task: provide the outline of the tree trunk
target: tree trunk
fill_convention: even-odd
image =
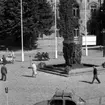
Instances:
[[[69,66],[72,66],[72,64],[80,64],[81,63],[82,49],[81,51],[82,47],[82,37],[80,37],[75,41],[71,41],[68,39],[64,39],[63,44],[63,55],[65,60],[65,64]]]

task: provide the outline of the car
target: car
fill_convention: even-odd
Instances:
[[[60,92],[56,92],[53,97],[49,100],[40,102],[34,105],[85,105],[85,102],[81,97],[77,96],[70,92],[66,92],[62,91]]]

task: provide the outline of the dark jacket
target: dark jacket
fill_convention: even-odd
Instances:
[[[6,57],[4,55],[3,58],[2,56],[3,64],[6,64],[7,62]]]
[[[97,70],[98,69],[94,68],[93,73],[95,75],[97,75]]]
[[[7,70],[6,66],[3,65],[1,68],[1,73],[3,74],[7,74]]]

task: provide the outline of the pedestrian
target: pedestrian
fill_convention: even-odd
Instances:
[[[36,78],[37,72],[37,67],[35,63],[32,63],[32,76]]]
[[[1,80],[6,81],[7,77],[6,79],[7,69],[4,62],[1,68]]]
[[[14,59],[15,58],[15,54],[14,51],[11,51],[11,55]]]
[[[3,65],[4,64],[8,63],[7,62],[5,55],[3,55],[2,58]]]
[[[13,63],[15,60],[15,55],[14,51],[11,51],[11,55]]]
[[[97,69],[94,65],[93,68],[93,76],[92,85],[95,79],[99,82],[97,83],[101,83],[98,77]]]

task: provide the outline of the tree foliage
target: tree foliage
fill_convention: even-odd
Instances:
[[[72,4],[75,4],[76,3],[75,0],[60,0],[60,9],[59,10],[60,14],[59,12],[60,16],[60,32],[64,38],[68,38],[72,40],[73,40],[73,31],[74,27],[78,27],[79,26],[78,22],[78,18],[73,18],[72,13]]]
[[[81,51],[81,47],[82,43],[81,44],[82,39],[81,41],[81,36],[79,35],[77,39],[78,41],[79,42],[75,43],[74,38],[75,37],[74,34],[74,29],[77,28],[79,29],[79,17],[74,17],[73,14],[73,5],[74,5],[79,8],[79,7],[78,3],[74,0],[60,0],[59,10],[60,18],[59,23],[60,23],[59,25],[61,37],[62,35],[64,39],[63,44],[63,53],[65,61],[67,65],[72,65],[74,63],[81,63],[81,55],[82,55]]]
[[[32,43],[37,39],[38,35],[42,33],[43,34],[48,34],[50,31],[51,26],[52,28],[54,13],[53,15],[52,9],[50,5],[47,1],[48,0],[23,0],[22,4],[23,8],[22,7],[23,15],[23,23],[24,39],[24,45],[28,46],[29,44],[34,44]],[[21,40],[21,20],[20,9],[21,11],[20,4],[20,0],[5,0],[3,4],[4,4],[3,11],[3,21],[1,26],[0,27],[1,31],[0,32],[0,37],[2,37],[2,39],[6,39],[8,36],[9,38],[11,37],[13,41],[19,45]],[[30,42],[30,37],[31,39],[31,43]]]

